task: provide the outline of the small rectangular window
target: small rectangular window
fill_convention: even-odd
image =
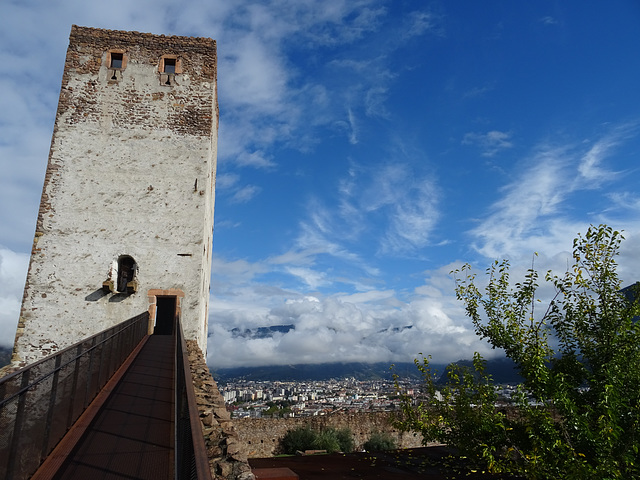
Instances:
[[[119,69],[121,69],[123,64],[123,54],[121,53],[116,53],[112,52],[111,55],[111,63],[110,68]]]
[[[169,58],[165,58],[164,61],[164,73],[174,74],[176,70],[176,59]]]

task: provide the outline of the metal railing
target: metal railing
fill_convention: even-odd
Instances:
[[[26,367],[0,380],[0,478],[11,480],[28,479],[52,450],[147,333],[149,314],[145,312],[97,334]]]
[[[197,405],[186,344],[179,319],[176,328],[176,335],[175,392],[175,480],[211,480],[211,476],[202,429],[199,412]]]

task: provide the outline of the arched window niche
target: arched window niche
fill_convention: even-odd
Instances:
[[[113,293],[124,294],[134,294],[138,289],[138,282],[137,278],[138,266],[133,257],[126,255],[120,255],[118,259],[113,261],[110,268],[107,281],[103,282],[103,289]]]

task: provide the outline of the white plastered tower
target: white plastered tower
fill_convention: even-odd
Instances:
[[[172,309],[170,318],[180,317],[186,338],[196,340],[206,355],[208,306],[212,248],[218,118],[215,41],[207,38],[179,37],[97,29],[73,26],[67,53],[57,113],[12,359],[14,365],[28,364],[142,312],[150,311],[150,334],[160,309]]]

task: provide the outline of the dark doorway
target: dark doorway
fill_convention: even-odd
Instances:
[[[161,297],[156,297],[156,322],[154,330],[154,335],[173,335],[174,331],[176,314],[176,296],[163,296]]]

